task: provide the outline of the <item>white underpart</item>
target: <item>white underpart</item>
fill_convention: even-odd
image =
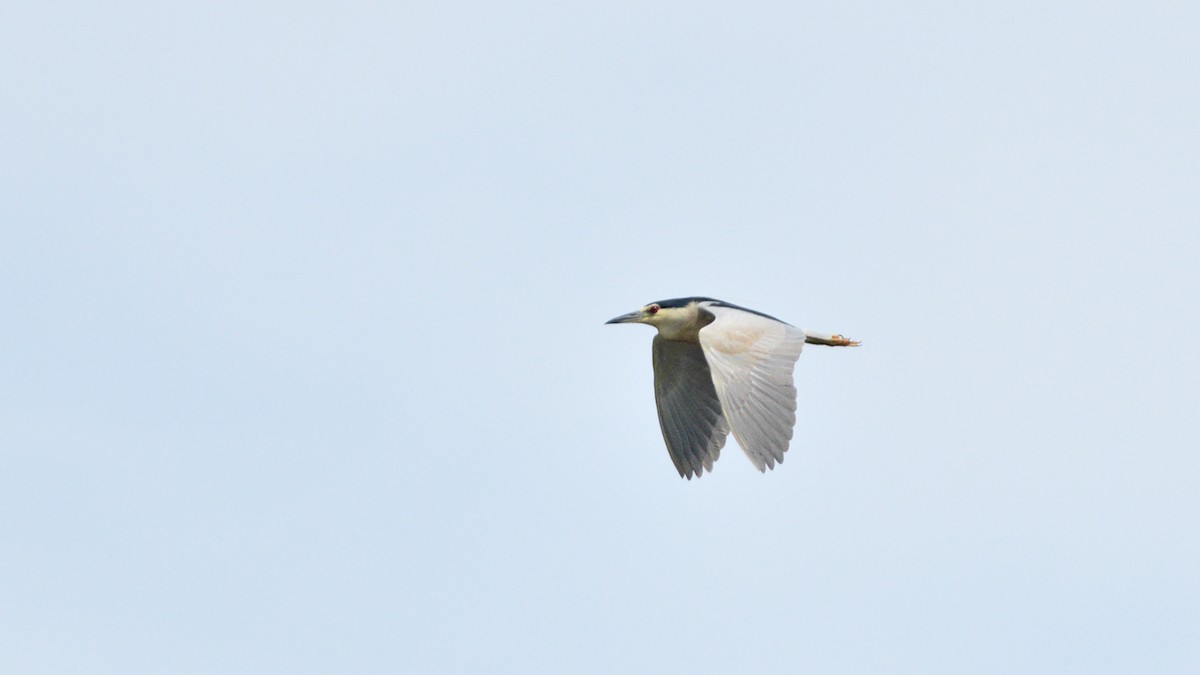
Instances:
[[[782,461],[793,435],[797,391],[793,382],[794,367],[805,341],[805,331],[771,319],[738,309],[711,305],[704,307],[717,318],[699,331],[699,340],[712,373],[713,382],[725,416],[737,441],[754,465],[762,472]]]

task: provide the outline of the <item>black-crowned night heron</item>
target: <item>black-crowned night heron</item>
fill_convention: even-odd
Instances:
[[[660,424],[670,456],[682,478],[700,477],[704,470],[711,471],[730,430],[752,463],[762,472],[782,462],[794,431],[797,391],[793,383],[793,369],[805,342],[831,346],[856,346],[860,343],[842,337],[799,329],[766,314],[711,298],[691,297],[654,302],[635,311],[612,319],[606,323],[645,323],[658,329],[652,345],[656,400]]]

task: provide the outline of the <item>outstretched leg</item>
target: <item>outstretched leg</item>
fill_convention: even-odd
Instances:
[[[848,339],[839,334],[832,335],[814,332],[805,330],[805,339],[806,343],[830,346],[851,346],[849,347],[859,346],[861,342]]]

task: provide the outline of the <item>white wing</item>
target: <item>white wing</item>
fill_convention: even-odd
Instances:
[[[749,311],[716,305],[704,307],[717,318],[699,331],[699,340],[710,369],[717,394],[733,434],[749,458],[761,472],[782,462],[793,434],[797,391],[793,382],[794,367],[805,341],[805,334],[802,330]]]

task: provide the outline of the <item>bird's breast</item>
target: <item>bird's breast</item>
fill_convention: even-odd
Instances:
[[[659,334],[665,339],[676,341],[699,343],[699,332],[697,328],[690,326],[659,326]]]

